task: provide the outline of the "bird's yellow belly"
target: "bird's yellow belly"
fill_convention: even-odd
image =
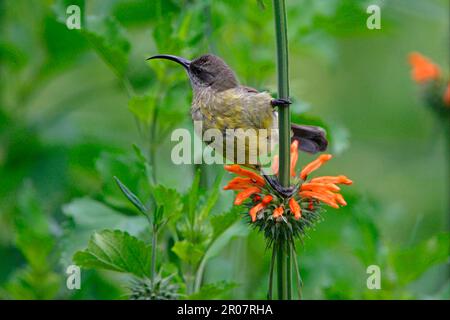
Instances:
[[[276,127],[276,120],[270,104],[264,101],[264,106],[260,101],[255,100],[256,104],[261,103],[261,106],[252,109],[247,106],[239,99],[234,96],[228,98],[226,94],[221,96],[205,96],[195,99],[191,110],[193,122],[196,122],[196,133],[201,137],[203,141],[217,152],[221,153],[225,158],[234,163],[243,164],[249,166],[253,166],[261,162],[261,157],[266,157],[270,152],[275,144],[277,135],[273,131]]]

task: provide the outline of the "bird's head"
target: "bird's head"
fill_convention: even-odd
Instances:
[[[161,55],[156,55],[149,58],[146,60],[157,59],[165,59],[173,61],[184,67],[187,72],[194,90],[208,87],[218,91],[222,91],[236,87],[239,83],[232,69],[220,58],[211,54],[205,54],[191,61],[184,58],[172,55],[160,54]]]

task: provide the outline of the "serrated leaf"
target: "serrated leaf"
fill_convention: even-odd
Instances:
[[[145,206],[136,195],[129,190],[117,177],[114,177],[115,180],[119,187],[123,193],[127,198],[139,211],[145,215],[147,214],[147,209]]]
[[[175,217],[181,213],[182,208],[181,195],[174,189],[168,188],[162,185],[156,185],[151,187],[152,196],[156,202],[157,207],[164,207],[164,211],[167,218],[171,218],[175,219]]]
[[[76,252],[73,258],[74,263],[85,268],[94,268],[103,269],[132,274],[138,277],[150,276],[151,260],[151,246],[125,232],[117,230],[106,230],[93,234],[86,250]]]
[[[63,213],[73,221],[72,226],[66,227],[65,234],[60,244],[62,251],[62,256],[61,261],[64,267],[70,264],[72,257],[75,252],[84,248],[87,244],[93,232],[105,229],[119,229],[127,232],[133,235],[137,235],[147,228],[148,224],[145,217],[141,216],[128,216],[114,210],[98,201],[86,197],[72,200],[70,203],[63,206]]]

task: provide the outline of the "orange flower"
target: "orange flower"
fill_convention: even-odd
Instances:
[[[450,82],[447,86],[446,90],[444,94],[443,100],[445,105],[448,107],[450,107]]]
[[[311,183],[321,183],[338,184],[342,184],[351,185],[353,182],[345,176],[343,175],[339,175],[341,176],[324,176],[316,178],[311,179]]]
[[[439,67],[430,60],[424,56],[416,52],[414,52],[409,55],[409,61],[412,66],[412,76],[413,80],[419,83],[423,83],[432,80],[436,80],[440,78],[441,71]]]
[[[301,218],[301,208],[297,201],[293,198],[292,197],[289,201],[289,206],[291,211],[294,215],[294,218],[297,220]]]
[[[281,207],[276,207],[278,208],[274,209],[273,213],[273,217],[276,218],[277,218],[283,215],[284,210],[282,206],[279,206]]]
[[[261,185],[259,186],[264,186],[265,182],[263,178],[258,174],[252,171],[245,169],[241,168],[239,165],[235,164],[231,165],[228,165],[224,166],[225,170],[236,174],[242,176],[250,178],[257,184]]]
[[[340,192],[339,184],[351,185],[352,181],[344,175],[334,176],[324,176],[307,180],[308,176],[333,157],[329,154],[322,154],[315,160],[306,165],[300,172],[301,184],[293,195],[285,198],[276,192],[276,196],[270,187],[265,181],[263,177],[257,173],[243,168],[238,165],[225,166],[225,169],[238,175],[239,176],[234,178],[223,188],[226,190],[234,190],[239,191],[235,199],[234,204],[239,205],[243,204],[247,199],[251,198],[249,212],[252,222],[256,221],[258,213],[265,209],[270,207],[272,211],[264,211],[265,217],[259,222],[272,221],[277,224],[279,220],[266,220],[267,216],[271,214],[273,218],[281,217],[285,211],[292,213],[294,219],[299,221],[302,217],[302,206],[312,211],[322,203],[330,206],[334,208],[338,208],[347,204]],[[290,163],[291,175],[295,176],[295,168],[298,158],[298,142],[294,141],[291,145],[291,159]],[[278,157],[274,157],[272,168],[275,173],[278,172]],[[312,218],[305,214],[304,219],[310,219]],[[291,219],[290,215],[285,219]]]
[[[236,197],[234,203],[236,205],[241,205],[243,202],[245,200],[251,196],[252,194],[257,193],[261,191],[261,189],[257,187],[250,187],[240,192]]]
[[[275,155],[272,162],[271,168],[274,175],[278,175],[279,167],[279,156],[277,155]]]
[[[258,203],[258,204],[251,208],[249,212],[249,213],[251,217],[252,222],[253,222],[257,219],[256,218],[257,213],[266,207],[266,205],[262,203]]]
[[[304,180],[305,180],[308,175],[319,168],[320,166],[332,158],[332,155],[328,154],[324,154],[322,155],[321,155],[315,160],[310,163],[303,168],[300,174],[300,178]]]
[[[290,160],[290,173],[292,177],[296,177],[295,168],[298,158],[298,141],[296,140],[294,140],[291,145],[290,150],[290,155],[291,153]]]
[[[254,183],[254,182],[251,178],[247,178],[237,177],[233,179],[222,189],[227,190],[242,190],[251,187]]]

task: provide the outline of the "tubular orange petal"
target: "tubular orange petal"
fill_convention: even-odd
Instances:
[[[335,199],[337,202],[338,203],[343,206],[346,206],[347,204],[345,200],[341,194],[337,193],[335,195]]]
[[[250,187],[239,193],[237,195],[234,202],[235,205],[241,205],[243,202],[244,201],[252,195],[252,194],[257,193],[261,191],[260,188],[256,187]]]
[[[302,191],[306,190],[313,191],[316,189],[328,190],[336,192],[340,191],[340,189],[336,184],[330,183],[318,183],[309,182],[311,183],[306,183],[302,184],[301,188],[301,192]]]
[[[276,207],[278,208],[274,209],[273,213],[273,217],[276,218],[282,216],[282,215],[284,211],[283,207],[279,206],[281,207]]]
[[[342,184],[350,185],[353,183],[350,179],[343,175],[339,175],[341,176],[324,176],[311,179],[310,183],[323,183]]]
[[[249,213],[251,217],[252,222],[254,222],[256,220],[256,216],[259,211],[263,209],[264,209],[265,205],[261,203],[259,203],[250,209]]]
[[[422,83],[431,80],[437,80],[440,76],[440,68],[429,59],[417,52],[414,52],[409,55],[409,61],[412,67],[412,77],[415,82]]]
[[[273,199],[274,198],[270,195],[266,195],[263,199],[262,202],[265,206],[266,205],[270,203]]]
[[[231,165],[228,165],[224,166],[225,170],[236,174],[242,176],[250,178],[255,181],[255,183],[262,186],[265,184],[265,180],[258,174],[252,171],[245,169],[241,168],[239,165],[235,164]]]
[[[228,184],[222,189],[227,190],[237,190],[244,189],[250,187],[255,184],[252,180],[253,179],[247,178],[237,177],[228,182]]]
[[[339,207],[334,198],[330,198],[328,195],[314,192],[310,191],[302,191],[298,194],[302,197],[309,198],[314,198],[334,208],[339,208]]]
[[[291,145],[290,152],[291,153],[290,160],[290,173],[292,177],[294,177],[296,176],[295,169],[298,158],[298,141],[296,140],[294,140]]]
[[[310,163],[303,168],[300,174],[300,178],[304,180],[305,180],[308,175],[312,172],[316,170],[323,164],[332,158],[332,155],[328,154],[325,154],[321,155],[315,160]]]
[[[289,205],[292,213],[294,214],[294,218],[297,220],[301,218],[301,210],[300,206],[297,201],[293,198],[292,197],[289,201]]]

